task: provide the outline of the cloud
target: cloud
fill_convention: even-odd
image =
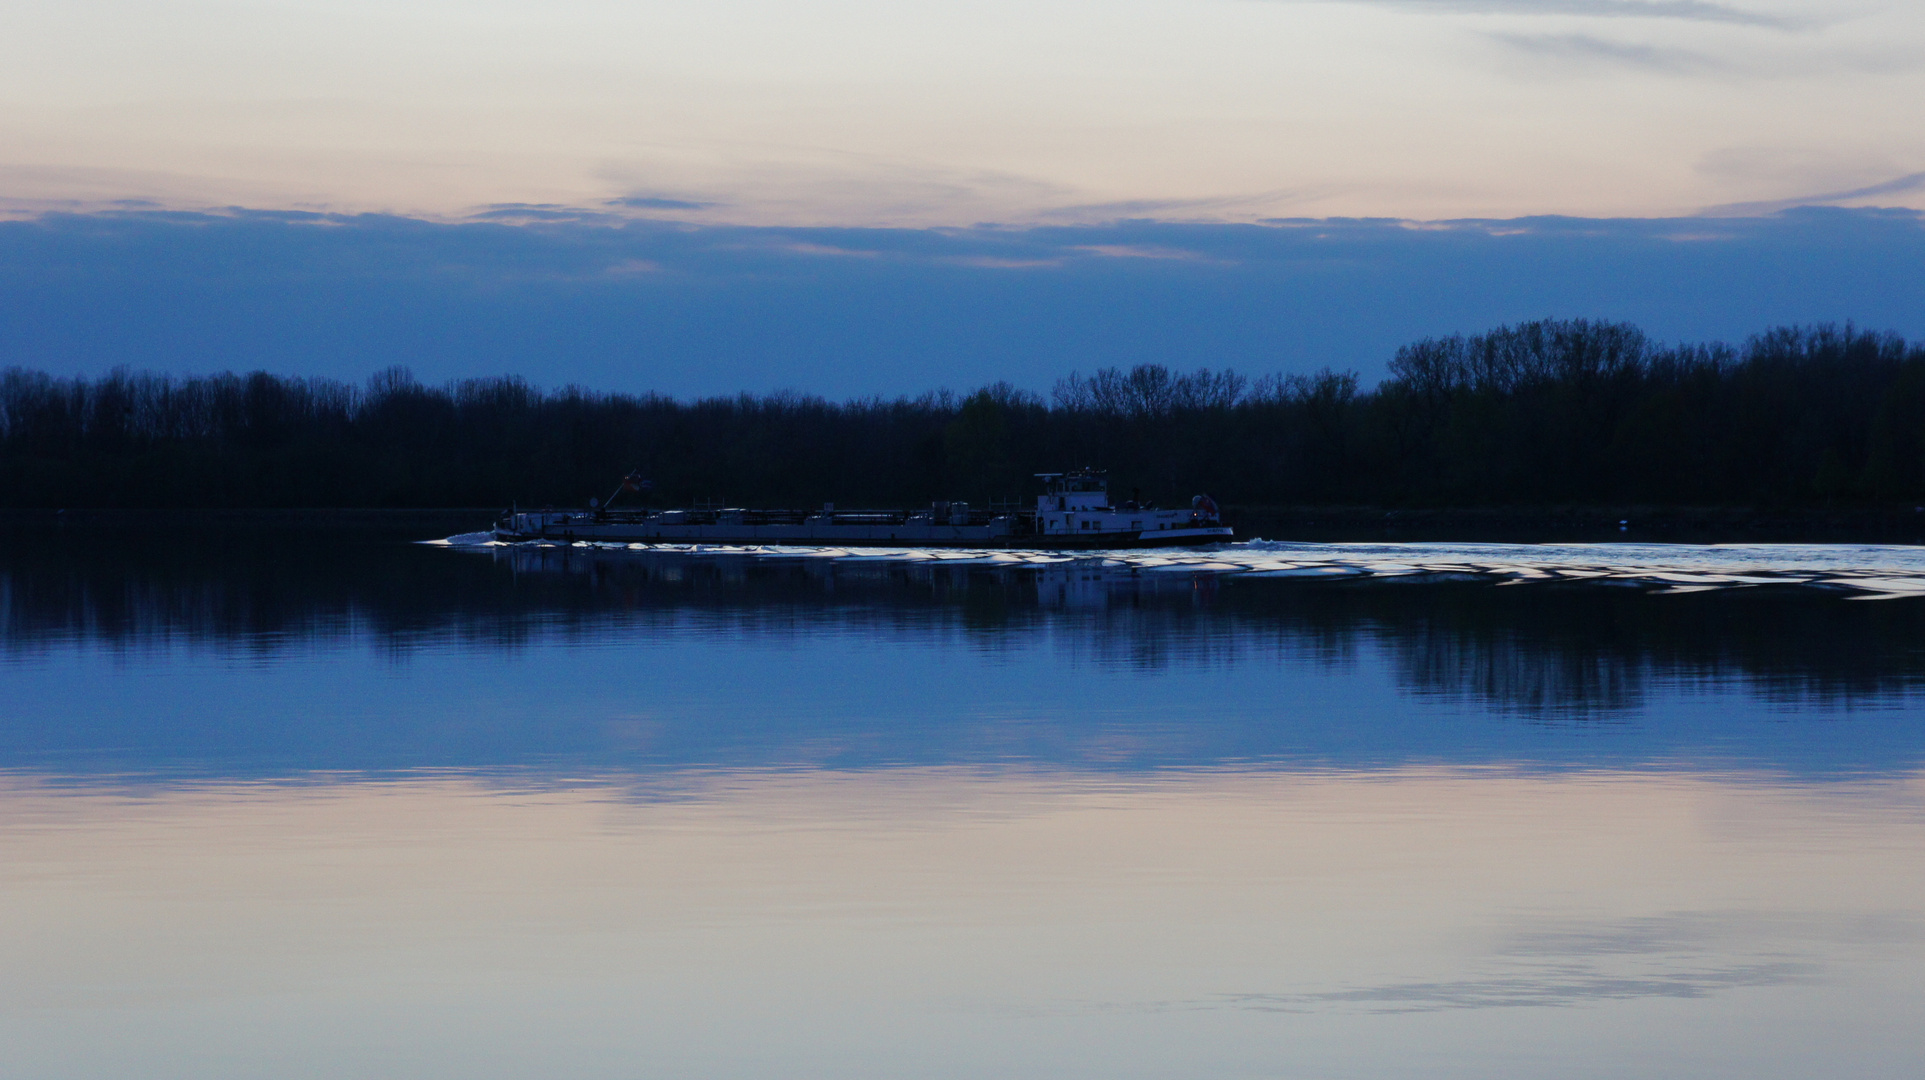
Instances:
[[[943,260],[947,265],[994,270],[1031,270],[1056,268],[1063,265],[1064,259],[1016,259],[1004,257],[977,255],[956,257]]]
[[[995,219],[1004,216],[1011,206],[1043,206],[1064,202],[1067,189],[1016,174],[873,153],[770,147],[751,153],[743,149],[688,156],[605,163],[597,171],[599,179],[636,194],[622,209],[669,211],[714,224],[779,223],[805,225],[852,221],[888,226]],[[701,193],[688,198],[658,196],[661,190]]]
[[[1210,257],[1198,252],[1176,248],[1122,244],[1097,244],[1080,246],[1071,250],[1106,258],[1149,259],[1191,261],[1205,261]]]
[[[1847,190],[1799,196],[1783,199],[1725,204],[1705,209],[1702,213],[1707,216],[1727,216],[1750,217],[1772,214],[1799,207],[1840,204],[1887,195],[1901,194],[1925,189],[1925,172],[1915,172],[1882,182]]]
[[[1284,189],[1192,199],[1145,199],[1059,205],[1042,209],[1035,215],[1038,220],[1071,223],[1095,223],[1134,219],[1183,220],[1244,220],[1254,213],[1274,210],[1342,193],[1342,188],[1325,186],[1311,189]]]
[[[1611,41],[1585,34],[1515,34],[1493,33],[1486,36],[1508,47],[1535,57],[1554,61],[1562,67],[1575,63],[1618,66],[1669,74],[1685,74],[1726,69],[1726,64],[1691,50]]]
[[[468,215],[472,220],[512,222],[569,222],[599,221],[611,219],[608,214],[583,208],[557,204],[501,203],[489,205]]]
[[[631,259],[622,260],[604,268],[604,273],[613,276],[630,276],[640,274],[656,274],[664,272],[666,268],[658,263],[643,259]]]
[[[1547,16],[1680,20],[1790,29],[1811,25],[1809,21],[1764,14],[1706,0],[1340,0],[1417,11],[1480,15]]]
[[[792,241],[776,245],[780,251],[796,255],[851,258],[879,258],[883,253],[878,251],[846,247],[831,244],[815,243],[803,241]]]
[[[1778,961],[1686,967],[1648,974],[1624,975],[1598,970],[1589,965],[1452,980],[1393,982],[1367,987],[1317,993],[1224,995],[1223,1005],[1257,1011],[1308,1012],[1349,1005],[1372,1013],[1402,1013],[1509,1007],[1568,1007],[1601,1001],[1652,998],[1702,998],[1729,989],[1813,982],[1821,969],[1815,964]]]
[[[606,201],[606,205],[635,209],[695,210],[709,209],[717,204],[709,202],[701,202],[665,197],[632,195]]]

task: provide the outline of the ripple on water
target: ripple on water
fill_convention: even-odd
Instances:
[[[1663,595],[1765,586],[1790,586],[1846,592],[1851,599],[1890,599],[1925,595],[1925,548],[1894,545],[1740,544],[1663,544],[1295,543],[1257,539],[1199,549],[1113,550],[1074,552],[995,549],[858,548],[781,545],[575,543],[580,548],[759,558],[1037,568],[1081,564],[1112,572],[1184,573],[1279,578],[1374,578],[1430,581],[1483,579],[1507,583],[1596,581],[1640,585]],[[467,533],[431,543],[460,548],[554,547],[552,542],[503,543],[484,533]]]

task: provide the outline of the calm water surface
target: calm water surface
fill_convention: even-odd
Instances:
[[[1218,554],[1232,569],[1096,559],[1044,565],[563,548],[465,548],[259,530],[142,540],[84,533],[8,537],[0,555],[0,1064],[7,1077],[1917,1077],[1925,1059],[1925,601],[1905,596],[1923,562],[1912,548],[1730,553],[1453,548],[1335,553],[1273,547]]]

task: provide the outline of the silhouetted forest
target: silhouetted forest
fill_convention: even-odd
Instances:
[[[1400,348],[1383,383],[1365,390],[1351,372],[1249,378],[1225,369],[1177,373],[1156,364],[1065,376],[1048,399],[1000,383],[970,392],[836,402],[790,393],[683,401],[570,387],[546,392],[518,378],[474,379],[430,387],[395,368],[362,385],[260,374],[181,377],[119,370],[97,379],[61,379],[16,367],[0,375],[0,504],[12,507],[407,507],[578,504],[636,469],[656,483],[648,501],[666,505],[712,500],[734,505],[909,505],[940,498],[1025,498],[1035,490],[1029,474],[1083,465],[1109,469],[1115,489],[1170,501],[1204,490],[1233,505],[1515,506],[1592,505],[1804,507],[1925,503],[1925,348],[1890,334],[1828,325],[1774,329],[1741,344],[1660,346],[1631,324],[1579,321],[1530,322],[1473,336],[1429,339]]]

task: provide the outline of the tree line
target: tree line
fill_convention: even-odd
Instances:
[[[1925,503],[1925,348],[1891,334],[1831,325],[1777,328],[1731,344],[1662,345],[1627,323],[1575,320],[1527,322],[1475,335],[1425,339],[1398,349],[1385,380],[1366,390],[1353,372],[1250,378],[1229,370],[1178,372],[1156,364],[1067,375],[1047,398],[1000,382],[971,392],[837,401],[792,393],[679,400],[664,395],[540,389],[515,376],[425,385],[397,367],[360,384],[258,373],[181,376],[119,370],[89,380],[11,367],[0,375],[0,505],[11,507],[403,507],[573,505],[609,492],[631,470],[655,482],[646,499],[656,504],[907,506],[935,499],[1026,498],[1036,490],[1030,474],[1085,465],[1109,469],[1115,490],[1168,501],[1206,490],[1228,505],[1432,507],[1594,505],[1804,507]]]

